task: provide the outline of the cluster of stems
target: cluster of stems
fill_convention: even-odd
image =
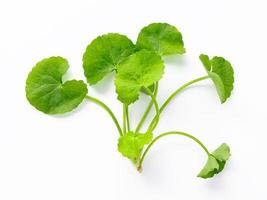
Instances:
[[[95,97],[87,96],[86,98],[91,101],[97,104],[106,110],[112,119],[117,128],[119,135],[122,136],[128,132],[131,131],[138,133],[143,126],[152,107],[154,104],[155,110],[155,115],[148,126],[146,133],[148,132],[151,133],[155,130],[157,126],[159,121],[160,115],[165,109],[172,100],[182,91],[191,85],[201,81],[209,78],[208,76],[204,76],[193,80],[183,85],[177,89],[166,99],[164,103],[160,107],[156,98],[157,98],[158,88],[158,83],[155,84],[155,88],[153,92],[147,88],[143,88],[147,94],[152,98],[141,118],[135,129],[136,130],[132,130],[130,126],[130,122],[128,110],[129,105],[123,103],[123,110],[122,127],[118,120],[110,108],[104,103],[98,99],[94,98]],[[161,138],[171,135],[179,135],[184,136],[191,139],[201,146],[208,156],[210,154],[208,150],[200,140],[193,136],[187,133],[178,131],[171,131],[169,132],[161,133],[151,141],[142,153],[137,163],[137,167],[138,171],[142,172],[142,165],[145,157],[152,146],[156,142]]]

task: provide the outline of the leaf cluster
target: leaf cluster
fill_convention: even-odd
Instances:
[[[233,69],[229,61],[221,57],[216,56],[211,59],[206,54],[201,54],[199,58],[207,72],[207,76],[196,79],[186,84],[179,88],[170,95],[162,106],[158,106],[157,97],[158,84],[164,73],[164,69],[166,65],[163,60],[163,56],[182,54],[186,53],[182,35],[176,27],[166,23],[153,23],[141,29],[136,41],[134,44],[127,36],[116,33],[110,33],[99,36],[93,40],[87,47],[83,55],[83,68],[85,77],[89,85],[93,85],[97,84],[109,74],[114,72],[115,76],[114,84],[116,89],[117,99],[123,104],[123,128],[122,128],[112,110],[100,100],[88,95],[88,86],[83,80],[64,80],[63,76],[67,73],[69,66],[68,62],[65,58],[59,57],[52,57],[44,59],[37,63],[29,74],[26,81],[26,96],[31,105],[40,111],[49,114],[62,114],[73,110],[86,99],[99,105],[108,112],[115,124],[120,135],[118,142],[118,151],[124,156],[128,158],[136,165],[140,168],[147,152],[154,143],[160,138],[170,134],[163,134],[153,139],[153,133],[160,118],[160,114],[174,97],[185,88],[195,83],[209,78],[213,81],[221,103],[224,103],[230,96],[233,89],[234,77]],[[230,155],[230,148],[225,144],[222,145],[212,153],[209,153],[205,146],[198,140],[191,135],[183,133],[183,135],[195,140],[208,154],[208,161],[198,176],[204,178],[210,178],[222,171]],[[151,101],[143,115],[135,131],[131,129],[128,111],[128,107],[138,100],[141,92],[146,94],[151,97]],[[139,129],[141,129],[153,104],[155,108],[155,115],[150,124],[146,132],[140,133]],[[145,151],[143,151],[146,145],[148,145]]]

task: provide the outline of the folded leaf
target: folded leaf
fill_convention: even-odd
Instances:
[[[198,175],[198,177],[205,178],[210,178],[214,176],[217,172],[219,169],[219,165],[216,159],[211,155],[208,158],[208,160],[205,165],[203,169],[202,169]]]
[[[185,53],[185,50],[183,41],[181,33],[177,30],[177,28],[166,23],[153,23],[143,28],[140,32],[137,40],[137,44],[136,44],[138,49],[146,49],[155,51],[160,55],[164,55],[181,54]]]
[[[230,97],[232,89],[233,89],[234,77],[234,72],[232,67],[229,61],[226,60],[222,57],[213,57],[210,61],[209,56],[201,54],[199,58],[203,64],[209,76],[212,80],[215,85],[218,94],[220,99],[221,103],[223,103]]]
[[[149,87],[155,82],[161,79],[164,71],[164,65],[161,57],[154,52],[146,50],[142,50],[135,53],[128,57],[123,62],[119,64],[118,69],[115,80],[116,91],[118,95],[118,99],[123,103],[129,104],[134,102],[138,99],[140,91],[142,87]]]
[[[203,65],[209,73],[210,70],[211,72],[211,64],[208,56],[203,54],[202,53],[199,57],[199,58],[201,61]]]
[[[211,154],[209,155],[208,160],[203,168],[198,175],[198,177],[205,178],[210,178],[219,173],[223,170],[226,162],[229,158],[230,156],[230,149],[228,145],[224,143],[219,147]]]
[[[118,143],[118,151],[124,156],[130,159],[131,160],[135,163],[137,162],[139,158],[142,151],[143,147],[151,141],[153,136],[152,133],[147,133],[143,134],[139,133],[129,132],[119,138]]]
[[[93,40],[87,47],[86,51],[83,56],[83,63],[84,73],[87,79],[88,83],[92,85],[95,84],[108,74],[113,71],[117,69],[117,65],[127,57],[135,51],[135,47],[131,40],[126,37],[126,36],[114,33],[104,35],[100,36]]]
[[[212,153],[212,154],[216,159],[219,165],[219,168],[218,173],[222,171],[224,168],[226,162],[229,158],[231,154],[230,153],[230,149],[228,145],[224,143],[213,152]]]
[[[26,83],[26,95],[29,102],[37,109],[45,113],[50,114],[60,114],[71,111],[75,108],[82,102],[85,97],[87,93],[87,88],[86,84],[82,81],[73,80],[62,83],[62,77],[67,71],[69,67],[67,60],[61,57],[51,57],[38,62],[29,74]]]

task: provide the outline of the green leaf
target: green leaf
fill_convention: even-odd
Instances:
[[[205,178],[210,178],[214,176],[217,172],[219,169],[219,165],[216,159],[211,155],[208,158],[208,160],[205,165],[203,169],[202,169],[198,175],[198,177]]]
[[[128,158],[134,162],[135,163],[137,162],[140,157],[143,147],[151,141],[153,136],[152,133],[147,133],[143,134],[139,133],[129,132],[119,138],[118,143],[118,151],[124,156]]]
[[[62,77],[67,71],[69,67],[67,60],[61,57],[51,57],[38,62],[29,74],[26,83],[26,95],[29,102],[37,109],[45,113],[50,114],[60,114],[71,111],[75,108],[82,102],[85,97],[87,93],[87,88],[86,84],[82,81],[72,80],[62,83]]]
[[[225,60],[223,57],[219,57],[215,56],[210,60],[208,56],[203,54],[199,57],[202,62],[209,76],[212,80],[215,85],[218,95],[220,99],[221,103],[224,103],[230,96],[233,89],[234,79],[234,72],[232,67],[229,61]]]
[[[228,145],[224,143],[220,146],[213,152],[209,155],[208,160],[203,168],[198,175],[198,177],[205,178],[210,178],[219,173],[223,170],[226,162],[229,159],[230,155],[230,149]]]
[[[212,70],[211,69],[211,64],[208,56],[203,54],[202,53],[199,57],[203,65],[206,69],[208,71]]]
[[[218,147],[215,151],[213,151],[212,155],[218,160],[225,161],[229,159],[230,155],[230,147],[225,143],[222,144],[222,145]]]
[[[126,36],[114,33],[110,33],[105,35],[100,36],[95,39],[88,45],[86,50],[83,56],[83,63],[84,73],[87,79],[88,83],[92,85],[95,84],[102,79],[108,74],[117,69],[117,65],[127,57],[135,51],[135,47],[131,40],[126,37]]]
[[[181,33],[177,30],[177,28],[166,23],[153,23],[143,28],[140,32],[137,40],[137,44],[136,44],[138,49],[146,49],[156,51],[158,54],[163,55],[181,54],[185,53],[185,50],[183,41]]]
[[[230,153],[230,148],[227,144],[223,143],[222,145],[215,150],[212,154],[216,159],[219,165],[219,168],[218,173],[222,171],[224,168],[226,162],[229,158],[231,154]]]
[[[115,81],[116,91],[118,95],[118,99],[123,103],[129,104],[134,102],[138,99],[140,91],[142,87],[148,87],[152,85],[156,81],[160,80],[164,72],[164,64],[160,56],[153,52],[146,50],[142,50],[130,56],[121,63],[118,68]]]

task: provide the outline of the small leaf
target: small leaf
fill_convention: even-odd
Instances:
[[[118,151],[124,156],[130,159],[131,160],[135,163],[137,162],[139,158],[142,151],[143,147],[151,141],[153,136],[152,133],[147,133],[143,134],[139,133],[129,132],[119,138],[118,143]]]
[[[126,37],[126,36],[114,33],[110,33],[105,35],[100,36],[95,39],[88,45],[86,50],[83,56],[83,63],[84,73],[87,79],[88,83],[92,85],[95,84],[102,79],[108,74],[113,71],[117,69],[117,65],[127,57],[135,51],[135,47],[131,40]]]
[[[233,89],[234,78],[234,74],[233,69],[229,61],[226,60],[222,57],[213,57],[210,61],[208,56],[202,54],[201,56],[200,54],[200,59],[202,62],[209,76],[212,80],[215,85],[218,95],[221,101],[221,103],[223,103],[230,97],[232,89]]]
[[[26,95],[29,102],[37,109],[45,113],[50,114],[60,114],[71,111],[75,108],[82,102],[85,97],[87,93],[87,88],[86,84],[82,81],[73,80],[62,83],[62,77],[67,71],[69,67],[67,60],[61,57],[51,57],[38,62],[29,74],[26,83]]]
[[[177,30],[177,28],[166,23],[153,23],[143,28],[140,32],[137,40],[137,44],[136,44],[138,49],[145,49],[152,50],[156,52],[160,55],[164,55],[181,54],[185,53],[185,50],[183,41],[181,33]]]
[[[219,173],[223,170],[226,162],[229,159],[230,155],[230,149],[228,145],[224,143],[216,149],[213,153],[209,155],[208,160],[204,167],[198,175],[198,177],[205,178],[210,178]]]
[[[135,53],[130,56],[121,63],[118,68],[115,81],[116,91],[118,95],[118,99],[123,103],[129,104],[132,103],[138,99],[140,91],[142,87],[149,87],[155,82],[161,79],[164,71],[164,65],[162,60],[160,56],[153,52],[146,50],[142,50]]]

